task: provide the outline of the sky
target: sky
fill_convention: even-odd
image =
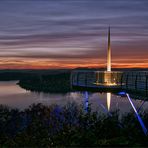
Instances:
[[[148,0],[0,0],[0,69],[39,69],[58,68],[95,67],[97,68],[102,67],[106,67],[107,41],[108,27],[111,26],[111,37],[112,59],[112,67],[117,68],[148,68]]]

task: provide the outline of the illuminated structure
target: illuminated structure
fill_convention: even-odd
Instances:
[[[110,80],[112,80],[111,73],[111,46],[110,33],[110,28],[109,26],[108,33],[108,43],[107,56],[107,70],[108,71],[104,72],[104,83],[107,85],[114,85],[114,83]]]
[[[108,41],[107,58],[107,70],[105,71],[92,71],[82,70],[73,72],[72,78],[73,84],[77,81],[76,86],[85,86],[89,87],[106,88],[117,88],[121,86],[121,80],[122,72],[116,71],[111,71],[111,39],[110,26],[108,29]]]
[[[108,35],[108,44],[107,57],[107,71],[110,72],[111,70],[111,50],[110,37],[110,28],[109,26]]]
[[[108,43],[107,58],[107,73],[105,73],[105,78],[106,82],[110,82],[106,84],[109,84],[111,85],[112,84],[111,81],[111,72],[110,74],[111,70],[111,51],[110,36],[110,28],[109,26],[108,35]],[[108,111],[110,111],[111,97],[111,93],[107,93],[107,105]]]
[[[117,86],[118,84],[118,78],[120,74],[121,76],[120,72],[112,72],[111,69],[111,42],[110,33],[111,35],[110,31],[110,27],[109,26],[108,33],[108,42],[107,57],[107,71],[100,71],[96,72],[96,83],[94,84],[98,85],[102,85],[106,87],[109,86],[107,87]]]
[[[108,35],[108,43],[107,58],[107,71],[104,76],[105,76],[104,80],[105,78],[105,82],[107,82],[107,85],[113,85],[116,83],[112,83],[111,78],[112,80],[111,75],[111,51],[110,36],[110,28],[109,26]],[[110,111],[111,97],[111,93],[108,92],[107,95],[107,107],[108,111]]]
[[[94,89],[98,90],[96,91],[117,90],[122,89],[131,91],[132,90],[134,92],[138,92],[146,97],[147,100],[148,92],[148,71],[112,71],[111,62],[111,37],[110,26],[108,29],[108,40],[107,59],[107,70],[103,71],[93,70],[77,70],[73,70],[71,76],[71,85],[74,87],[80,88],[84,87]],[[109,108],[109,103],[111,99],[110,95],[107,96],[108,100],[108,110]]]
[[[108,43],[107,56],[107,70],[108,71],[104,72],[104,81],[106,85],[112,85],[113,83],[111,81],[111,47],[110,34],[110,28],[109,26],[108,33]]]

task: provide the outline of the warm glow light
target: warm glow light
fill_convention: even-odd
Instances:
[[[111,93],[107,93],[107,106],[109,112],[110,110],[111,98]]]
[[[110,86],[114,86],[118,84],[114,83],[108,83],[105,85]]]
[[[110,39],[110,28],[109,26],[108,37],[108,44],[107,57],[107,71],[109,71],[110,73],[111,69],[111,52]]]

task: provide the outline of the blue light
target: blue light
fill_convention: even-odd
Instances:
[[[146,136],[147,134],[147,129],[144,124],[144,123],[138,113],[130,97],[129,98],[129,94],[126,93],[127,97],[133,108],[135,112],[137,118],[142,128],[144,133],[145,133]]]
[[[88,92],[86,90],[84,93],[84,109],[87,114],[88,112],[88,105],[89,107],[88,98],[89,100]]]
[[[118,95],[126,95],[126,93],[124,92],[119,92]]]
[[[126,95],[132,107],[133,108],[137,118],[142,128],[145,135],[147,135],[147,131],[148,132],[146,127],[145,126],[145,125],[138,113],[138,112],[135,107],[128,93],[124,92],[119,92],[118,94],[122,96],[122,95]]]

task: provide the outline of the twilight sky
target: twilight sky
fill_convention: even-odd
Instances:
[[[92,67],[106,67],[106,61],[107,39],[108,26],[111,26],[112,63],[113,67],[129,68],[130,67],[139,67],[148,68],[148,0],[0,0],[0,69],[13,68],[55,68],[61,68]]]

